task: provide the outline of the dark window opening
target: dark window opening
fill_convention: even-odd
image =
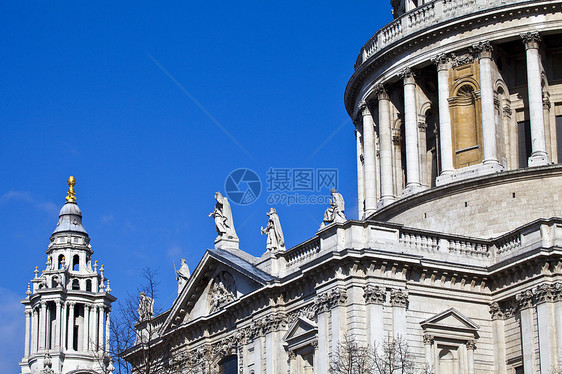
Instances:
[[[73,258],[73,271],[78,271],[79,269],[79,257],[78,255],[74,255]]]
[[[518,149],[519,167],[522,168],[528,167],[528,159],[531,155],[532,151],[531,143],[530,124],[530,120],[518,122]]]
[[[556,116],[556,139],[557,149],[558,163],[562,163],[562,115],[558,116]]]
[[[86,291],[90,291],[91,293],[92,289],[92,281],[88,279],[86,282]]]
[[[78,290],[80,289],[79,282],[76,278],[74,281],[73,279],[72,286],[72,290]]]
[[[65,255],[60,254],[58,257],[58,268],[61,269],[63,268],[64,256]]]
[[[238,372],[238,366],[237,357],[236,355],[232,355],[223,359],[219,364],[219,374],[237,374]]]

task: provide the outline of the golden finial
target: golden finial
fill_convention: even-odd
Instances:
[[[70,176],[67,182],[67,183],[69,186],[68,193],[67,191],[66,201],[69,202],[76,202],[76,198],[74,189],[74,185],[76,184],[75,178],[72,176]]]

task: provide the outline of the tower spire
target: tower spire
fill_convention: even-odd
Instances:
[[[76,183],[75,178],[72,176],[71,175],[68,179],[67,183],[69,186],[68,193],[67,191],[66,201],[69,202],[76,202],[76,198],[75,193],[74,186]]]

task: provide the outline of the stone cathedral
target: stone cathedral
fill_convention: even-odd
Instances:
[[[45,269],[41,271],[36,267],[34,277],[28,286],[26,297],[22,302],[25,307],[25,341],[24,356],[20,364],[22,374],[90,374],[112,372],[112,362],[109,356],[110,317],[111,303],[117,299],[111,293],[109,280],[104,277],[104,265],[98,266],[97,261],[92,262],[93,251],[90,244],[90,239],[82,224],[82,213],[76,202],[74,187],[75,179],[71,176],[68,181],[69,188],[66,202],[60,211],[57,225],[51,236],[47,251],[47,260]]]
[[[229,200],[217,192],[213,217],[219,235],[191,274],[184,265],[178,272],[178,296],[169,310],[152,316],[153,300],[142,294],[136,344],[121,356],[131,363],[134,373],[326,374],[338,351],[338,344],[348,337],[364,347],[399,337],[407,343],[415,368],[437,374],[548,374],[562,371],[562,55],[562,0],[391,0],[394,20],[375,33],[361,49],[345,92],[345,107],[356,125],[359,216],[357,221],[346,216],[343,197],[335,189],[321,228],[306,241],[286,250],[281,227],[283,221],[272,208],[266,229],[268,239],[261,257],[249,255],[237,238]],[[104,352],[104,330],[113,298],[102,270],[92,263],[88,236],[82,227],[80,211],[70,192],[48,249],[47,269],[36,275],[24,301],[27,326],[25,355],[21,374],[35,372],[50,365],[57,373],[98,371],[88,352]]]

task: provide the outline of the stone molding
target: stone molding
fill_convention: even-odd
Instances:
[[[386,300],[386,292],[378,286],[368,285],[367,284],[364,288],[364,293],[363,295],[366,303],[369,304],[379,304],[383,305]]]
[[[498,302],[491,302],[489,311],[492,320],[503,320],[513,316],[517,310],[523,310],[534,307],[545,302],[557,302],[562,301],[562,283],[557,282],[555,283],[544,283],[532,289],[526,290],[515,295],[514,299]]]

